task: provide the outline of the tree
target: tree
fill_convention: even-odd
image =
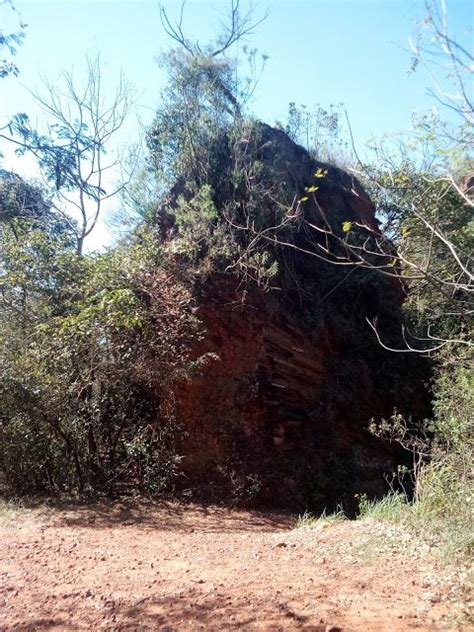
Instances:
[[[470,125],[474,124],[474,96],[472,92],[472,81],[474,54],[463,45],[459,39],[453,37],[449,29],[447,5],[445,0],[435,0],[425,2],[426,16],[418,26],[415,40],[410,41],[412,53],[412,71],[421,65],[429,72],[432,80],[432,86],[429,90],[429,94],[442,106],[451,110],[466,123]]]
[[[416,309],[406,310],[415,321],[412,333],[404,327],[399,347],[390,346],[391,351],[431,353],[447,345],[472,346],[474,273],[471,256],[474,249],[472,214],[474,199],[468,190],[474,167],[473,160],[474,137],[472,123],[474,119],[473,100],[469,93],[474,67],[472,55],[451,36],[448,30],[445,3],[427,5],[429,13],[424,23],[429,32],[428,44],[424,47],[420,40],[415,50],[416,58],[420,64],[428,57],[427,63],[446,70],[449,80],[458,87],[454,92],[442,87],[438,79],[433,94],[441,104],[457,114],[461,121],[459,125],[440,121],[439,117],[424,116],[414,120],[414,132],[408,140],[400,143],[398,155],[392,146],[374,145],[374,161],[370,164],[360,159],[349,128],[355,164],[348,167],[364,184],[377,206],[380,222],[379,228],[356,223],[342,216],[338,225],[324,214],[318,202],[318,182],[292,204],[281,221],[271,229],[255,229],[255,224],[246,223],[240,228],[254,233],[253,243],[271,239],[277,244],[299,248],[282,240],[283,231],[292,226],[303,227],[307,235],[307,244],[303,253],[348,270],[348,276],[357,268],[395,279],[409,297],[408,307],[418,301]],[[300,133],[307,123],[305,112],[292,107],[289,131]],[[317,221],[309,220],[304,208],[307,202],[312,203],[319,214]],[[375,322],[368,320],[381,345],[387,345]]]
[[[291,138],[305,147],[314,159],[340,165],[347,162],[348,143],[343,137],[341,124],[343,120],[342,103],[332,104],[327,108],[318,105],[311,110],[304,105],[297,106],[295,102],[290,102],[287,122],[284,129]]]
[[[0,28],[0,80],[11,76],[18,76],[19,70],[13,59],[17,52],[18,48],[22,43],[25,36],[25,30],[27,25],[22,22],[16,9],[11,0],[0,0],[0,13],[3,7],[9,8],[11,12],[15,13],[19,20],[18,30],[11,32],[7,32]],[[0,128],[0,133],[9,127],[2,122]],[[0,158],[3,157],[0,149]]]
[[[20,71],[12,59],[16,54],[18,47],[22,44],[25,34],[26,25],[21,19],[16,9],[13,4],[12,0],[0,0],[0,9],[3,7],[9,7],[11,11],[17,14],[19,19],[19,30],[14,32],[6,33],[0,29],[0,55],[9,55],[9,58],[5,57],[0,60],[0,79],[10,76],[10,75],[17,76]]]
[[[109,100],[104,97],[103,76],[99,57],[87,60],[87,78],[84,86],[78,86],[71,72],[63,72],[57,86],[43,79],[43,92],[36,91],[32,94],[49,119],[46,131],[41,132],[34,128],[27,114],[17,114],[8,126],[9,134],[0,133],[0,137],[16,144],[18,154],[30,153],[35,156],[44,182],[49,187],[51,204],[69,224],[75,235],[77,253],[82,254],[85,240],[95,228],[104,204],[123,190],[128,182],[115,185],[108,184],[109,177],[120,163],[120,156],[113,149],[113,143],[129,112],[132,104],[129,87],[122,76],[114,94]]]
[[[73,250],[74,236],[68,223],[52,208],[44,194],[38,187],[27,182],[15,174],[0,170],[0,313],[6,322],[11,318],[22,332],[23,337],[27,338],[29,326],[40,319],[44,305],[52,309],[60,303],[61,287],[54,281],[57,270],[56,262]]]
[[[48,223],[50,218],[49,213],[50,207],[46,201],[40,189],[26,182],[18,175],[0,168],[0,226],[11,225],[15,219],[29,219],[39,224],[43,222]]]
[[[239,0],[231,0],[229,13],[221,28],[221,32],[215,40],[202,44],[186,36],[183,25],[186,2],[182,3],[179,17],[176,23],[172,22],[164,8],[160,8],[162,24],[166,33],[178,46],[162,56],[160,61],[168,76],[168,83],[162,95],[162,104],[148,133],[147,140],[155,170],[163,175],[164,190],[176,182],[177,175],[188,183],[198,187],[206,182],[215,162],[222,150],[222,139],[231,127],[241,121],[244,107],[250,96],[254,86],[256,67],[255,62],[257,50],[244,48],[250,61],[253,78],[242,79],[237,70],[237,59],[228,54],[236,44],[243,41],[267,16],[254,20],[252,8],[246,13],[242,13]],[[267,59],[262,55],[262,64]]]
[[[169,381],[185,375],[189,367],[187,353],[191,340],[198,336],[199,326],[190,309],[191,296],[184,284],[170,286],[168,273],[161,269],[162,252],[152,231],[142,230],[130,242],[104,254],[78,257],[69,227],[46,202],[37,189],[14,178],[7,178],[5,197],[0,186],[0,201],[8,205],[0,229],[0,470],[3,478],[16,493],[71,493],[112,492],[120,484],[136,489],[159,491],[173,483],[179,459],[174,450],[175,421],[169,411],[160,410],[160,399],[166,395]]]
[[[240,0],[230,0],[229,14],[221,26],[221,31],[216,40],[203,46],[196,40],[194,41],[188,38],[183,31],[183,23],[186,0],[182,0],[179,18],[177,22],[173,24],[169,18],[163,6],[160,4],[160,13],[162,25],[165,31],[172,39],[186,50],[190,54],[197,57],[204,57],[217,58],[223,55],[234,45],[252,34],[257,26],[263,22],[268,16],[268,11],[259,19],[255,20],[252,6],[246,13],[242,13],[240,5]]]
[[[474,276],[472,254],[474,247],[472,176],[474,168],[474,97],[471,92],[474,72],[474,56],[449,30],[447,7],[444,0],[426,3],[426,16],[419,26],[416,41],[411,43],[414,70],[421,65],[430,72],[433,87],[428,92],[448,114],[456,116],[454,120],[443,121],[438,113],[414,118],[414,133],[411,139],[401,145],[398,159],[382,145],[375,147],[375,168],[363,163],[354,150],[358,165],[353,170],[367,183],[380,210],[383,223],[380,236],[375,238],[375,252],[368,253],[366,248],[348,245],[351,257],[373,264],[368,255],[375,256],[377,268],[384,274],[396,274],[407,283],[409,305],[416,302],[418,326],[424,319],[426,339],[405,340],[404,351],[434,351],[448,344],[473,346],[474,306],[473,302]],[[387,240],[395,245],[393,257],[386,250]],[[349,230],[344,242],[350,244]]]

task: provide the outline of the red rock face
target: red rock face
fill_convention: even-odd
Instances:
[[[212,462],[227,457],[222,442],[226,424],[242,433],[250,441],[262,441],[266,449],[276,447],[283,449],[290,437],[303,423],[304,411],[312,405],[325,378],[325,369],[321,359],[324,355],[325,343],[321,340],[318,348],[299,330],[279,315],[271,316],[266,309],[264,293],[242,303],[241,292],[229,288],[224,298],[221,287],[218,294],[203,300],[198,313],[205,325],[208,333],[204,342],[196,354],[212,354],[200,376],[179,387],[179,403],[180,419],[186,419],[186,427],[190,434],[186,442],[190,451],[185,468],[200,470],[203,474]],[[199,439],[207,448],[192,454],[192,447]]]
[[[198,313],[207,330],[206,338],[194,351],[195,358],[207,355],[208,359],[193,380],[176,385],[177,416],[184,430],[179,446],[183,459],[184,484],[196,494],[228,501],[234,492],[232,485],[245,488],[249,481],[258,480],[258,488],[252,500],[299,508],[308,504],[307,491],[314,483],[317,505],[323,507],[344,499],[349,510],[355,493],[380,494],[385,486],[384,478],[400,461],[400,453],[391,446],[374,439],[367,430],[370,418],[390,415],[394,407],[401,403],[401,394],[386,391],[378,376],[379,368],[373,360],[355,356],[353,344],[349,344],[344,335],[325,325],[316,327],[302,326],[290,315],[270,309],[265,304],[266,296],[257,292],[243,303],[241,291],[222,279],[214,279],[214,286],[206,288],[207,295],[201,295]]]
[[[296,144],[282,131],[260,123],[259,128],[259,146],[256,151],[264,165],[268,165],[272,171],[278,173],[278,179],[301,195],[305,195],[305,188],[315,184],[318,188],[315,197],[320,208],[326,216],[340,215],[342,219],[355,221],[378,233],[379,224],[375,216],[375,207],[359,182],[354,176],[334,166],[312,159],[304,148]],[[309,203],[305,205],[305,216],[310,220],[320,224],[322,219],[320,210],[316,208],[311,195]],[[317,171],[326,173],[325,177],[320,178],[314,176]]]
[[[184,474],[183,485],[199,495],[227,500],[255,500],[296,507],[312,506],[321,508],[343,502],[350,511],[356,493],[380,494],[385,486],[384,478],[404,456],[391,445],[376,440],[367,430],[371,418],[389,417],[395,407],[401,409],[418,398],[423,409],[422,388],[418,385],[419,363],[381,349],[365,323],[365,315],[376,316],[387,325],[398,322],[401,297],[399,284],[387,280],[379,287],[373,279],[360,278],[339,288],[340,272],[301,252],[292,253],[291,262],[283,251],[278,290],[267,292],[242,282],[237,276],[220,272],[209,275],[195,287],[196,312],[206,329],[204,340],[192,350],[193,359],[201,359],[201,367],[193,379],[175,385],[173,396],[183,432],[179,442]],[[280,183],[301,195],[305,188],[314,183],[314,174],[320,168],[328,173],[318,181],[317,202],[309,200],[303,212],[310,221],[321,222],[321,213],[362,224],[377,233],[378,229],[374,206],[357,180],[341,170],[312,160],[304,149],[294,144],[283,132],[261,125],[258,158]],[[301,287],[287,278],[286,261],[291,272],[298,276]],[[173,224],[166,215],[167,227]]]

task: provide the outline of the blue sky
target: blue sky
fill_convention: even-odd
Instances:
[[[362,147],[371,137],[408,129],[412,112],[430,109],[434,105],[426,91],[430,78],[422,71],[410,74],[409,37],[415,33],[416,20],[425,16],[424,0],[260,0],[260,11],[268,7],[271,13],[250,42],[269,57],[251,108],[254,114],[270,123],[285,119],[289,101],[311,105],[343,102],[349,114],[358,146]],[[24,86],[34,86],[41,72],[53,80],[63,68],[81,68],[86,53],[101,53],[111,85],[121,69],[137,90],[137,115],[145,123],[151,120],[164,80],[154,58],[170,43],[161,28],[157,0],[86,0],[26,1],[17,0],[16,5],[28,26],[26,39],[17,56],[20,78],[3,80],[0,89],[0,122],[16,111],[25,111],[36,117],[37,113]],[[225,0],[211,2],[188,0],[185,28],[204,41],[212,35],[227,4]],[[448,10],[452,32],[464,41],[469,40],[468,30],[473,28],[473,3],[467,0],[448,0]],[[121,137],[121,143],[134,139],[140,127],[132,119]],[[171,16],[178,13],[180,1],[168,0],[163,3]],[[26,162],[22,168],[7,155],[13,166],[27,175],[33,167]],[[106,240],[105,227],[101,228],[97,243]],[[2,29],[8,17],[4,9]]]

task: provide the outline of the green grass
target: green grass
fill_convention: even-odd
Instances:
[[[440,556],[450,560],[468,558],[474,554],[474,532],[473,528],[474,504],[474,495],[467,482],[461,479],[452,468],[430,464],[424,468],[419,478],[419,497],[413,501],[409,502],[403,493],[392,492],[378,500],[369,500],[363,495],[359,501],[359,519],[371,519],[403,524],[412,534],[413,541],[427,544],[436,549]]]
[[[411,507],[404,495],[398,492],[392,492],[378,500],[370,500],[365,496],[360,497],[359,506],[360,518],[367,518],[393,520],[399,520],[406,516],[410,511]]]
[[[472,558],[474,551],[474,532],[473,528],[474,506],[474,494],[470,480],[459,477],[454,469],[448,465],[440,466],[431,465],[426,468],[421,479],[421,499],[412,505],[411,518],[411,524],[421,533],[432,539],[448,557]]]
[[[346,516],[342,509],[339,509],[330,514],[327,514],[325,509],[321,515],[317,516],[307,512],[299,516],[296,525],[297,529],[305,528],[306,529],[311,529],[326,524],[340,522],[346,520]]]

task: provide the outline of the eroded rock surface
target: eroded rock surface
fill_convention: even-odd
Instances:
[[[176,385],[177,416],[183,429],[179,447],[183,455],[184,485],[195,495],[244,501],[251,499],[286,505],[330,507],[342,501],[348,509],[355,506],[355,494],[378,495],[386,485],[386,478],[405,457],[396,447],[373,437],[367,430],[371,418],[389,417],[394,409],[416,411],[424,410],[423,367],[419,360],[383,351],[364,320],[368,315],[384,331],[399,332],[402,294],[399,282],[369,274],[348,274],[351,269],[332,266],[295,248],[279,247],[280,272],[269,291],[243,280],[235,271],[214,271],[195,281],[196,313],[206,328],[205,338],[193,351],[193,358],[208,358],[194,379]],[[355,222],[375,232],[379,229],[374,206],[357,179],[339,169],[316,161],[283,132],[260,123],[256,142],[253,138],[242,139],[243,152],[256,156],[263,166],[262,174],[286,188],[288,198],[299,198],[315,181],[314,173],[324,171],[325,177],[317,179],[318,190],[315,202],[309,198],[304,206],[305,217],[318,224],[326,217]],[[174,220],[169,205],[159,211],[164,240],[172,241]],[[305,232],[295,234],[293,243],[302,248],[308,247]],[[181,184],[173,195],[184,192]]]

